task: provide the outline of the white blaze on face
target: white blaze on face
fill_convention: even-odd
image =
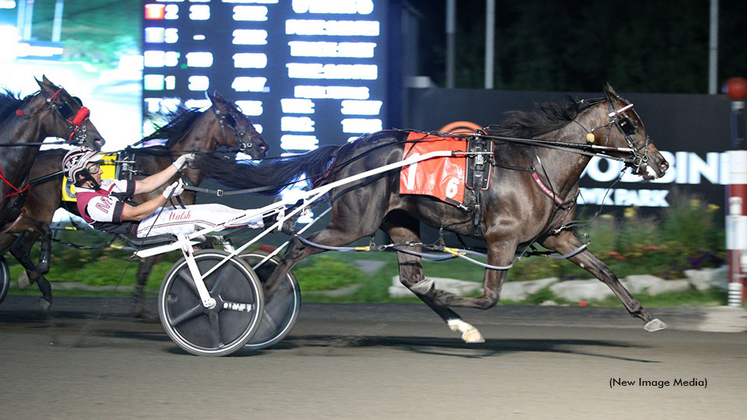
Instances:
[[[658,179],[659,177],[655,170],[649,165],[646,165],[646,173],[652,177],[654,179]]]

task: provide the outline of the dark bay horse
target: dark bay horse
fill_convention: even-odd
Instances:
[[[133,168],[138,179],[161,171],[184,153],[210,153],[223,146],[234,152],[242,151],[255,159],[262,159],[270,148],[263,137],[257,132],[249,119],[230,101],[216,93],[207,95],[213,105],[206,110],[183,109],[170,116],[170,121],[152,134],[141,140],[142,143],[152,140],[166,140],[164,147],[159,146],[126,149],[134,158]],[[60,206],[77,215],[77,207],[62,201],[62,184],[61,161],[68,150],[55,149],[41,152],[32,167],[31,178],[36,179],[52,175],[51,179],[31,187],[26,212],[38,219],[50,223],[55,210]],[[51,303],[51,287],[42,274],[24,262],[28,260],[28,255],[37,237],[28,233],[15,241],[8,235],[0,235],[0,250],[4,250],[13,242],[12,253],[27,269],[21,276],[27,276],[29,284],[36,281],[45,299]],[[147,258],[140,261],[136,291],[135,315],[141,315],[143,310],[143,290],[156,258]],[[199,185],[205,177],[200,169],[184,168],[181,173],[194,185]],[[180,197],[186,206],[195,202],[195,192],[185,191]],[[162,188],[149,194],[136,196],[135,201],[144,202],[162,192]]]
[[[38,232],[42,237],[42,252],[36,270],[43,272],[48,271],[51,233],[47,224],[39,220],[24,215],[22,211],[28,195],[28,184],[31,167],[43,141],[48,137],[58,137],[72,144],[85,145],[98,151],[105,142],[89,118],[90,112],[78,99],[72,96],[64,89],[55,85],[44,76],[42,81],[36,80],[41,90],[20,100],[7,92],[0,95],[0,172],[0,235],[30,231]]]
[[[400,170],[396,169],[331,190],[332,220],[325,228],[307,237],[308,241],[328,247],[341,246],[372,234],[378,229],[384,230],[395,244],[420,243],[420,222],[465,236],[480,237],[487,242],[487,265],[483,279],[484,293],[481,297],[463,297],[436,289],[432,280],[424,277],[420,256],[397,251],[401,282],[439,315],[453,331],[460,331],[465,342],[480,342],[484,340],[480,332],[457,315],[450,307],[489,309],[498,302],[506,271],[519,249],[534,242],[559,253],[591,273],[610,287],[630,313],[644,321],[646,331],[656,331],[667,327],[646,310],[628,292],[609,268],[589,251],[564,221],[573,220],[579,178],[591,157],[589,141],[608,156],[619,158],[645,179],[662,177],[669,165],[651,141],[640,118],[629,103],[607,85],[604,98],[567,104],[546,104],[532,112],[513,112],[501,125],[493,125],[474,135],[492,140],[495,147],[491,156],[493,168],[489,188],[480,194],[484,209],[474,223],[475,212],[455,206],[427,196],[399,194]],[[197,164],[226,185],[241,188],[284,183],[305,171],[310,180],[324,174],[321,183],[328,183],[403,160],[408,131],[392,130],[369,134],[341,147],[325,147],[294,158],[257,165],[239,165],[229,168],[214,165],[212,159],[199,159]],[[309,245],[294,236],[284,257],[266,284],[266,298],[272,297],[272,285],[285,275],[296,263],[323,250]],[[475,192],[465,190],[465,203],[477,202]],[[415,245],[410,250],[420,251],[423,246]],[[333,159],[329,170],[328,159]]]

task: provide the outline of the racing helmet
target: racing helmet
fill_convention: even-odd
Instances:
[[[85,147],[76,147],[69,151],[64,157],[62,163],[62,169],[69,182],[74,185],[78,182],[77,175],[81,172],[87,179],[90,175],[87,169],[87,165],[92,162],[96,162],[101,160],[100,154],[95,150]]]

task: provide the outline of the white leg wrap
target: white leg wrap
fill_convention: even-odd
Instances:
[[[470,324],[458,319],[449,320],[447,324],[452,331],[458,331],[462,333],[462,339],[467,343],[482,343],[485,341],[484,338],[478,330]]]

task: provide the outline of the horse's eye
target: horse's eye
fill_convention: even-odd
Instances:
[[[62,102],[61,104],[57,105],[57,109],[60,115],[65,119],[70,119],[73,115],[73,111],[69,104],[66,102]]]
[[[226,120],[230,126],[235,127],[236,125],[236,121],[232,114],[228,113],[230,114],[226,114]]]
[[[631,136],[635,134],[637,130],[637,125],[630,120],[627,116],[623,116],[619,118],[618,123],[620,127],[624,134]]]

